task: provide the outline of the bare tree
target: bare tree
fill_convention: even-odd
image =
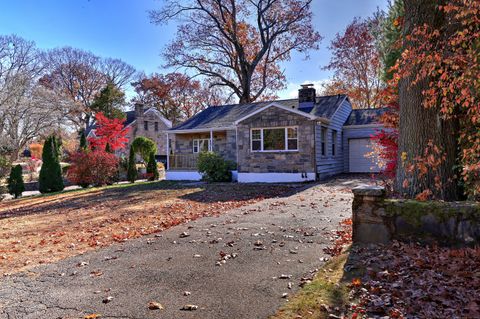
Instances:
[[[35,138],[41,135],[44,131],[62,123],[61,109],[64,102],[61,96],[56,95],[38,84],[38,80],[44,69],[42,54],[36,47],[34,43],[15,36],[0,36],[0,140],[2,148],[8,148],[11,155],[11,160],[15,160],[20,150]]]
[[[69,47],[64,47],[51,50],[46,55],[46,62],[48,66],[49,73],[43,77],[41,81],[43,85],[60,93],[66,95],[75,103],[75,107],[67,112],[68,118],[76,127],[79,130],[87,128],[91,125],[94,118],[94,112],[91,107],[94,100],[98,95],[102,89],[106,87],[108,83],[113,83],[116,87],[120,88],[129,82],[135,73],[135,69],[121,60],[109,58],[103,59],[90,52]]]
[[[267,95],[271,95],[285,86],[285,78],[280,66],[281,62],[290,59],[291,52],[296,51],[305,53],[309,50],[317,48],[321,37],[314,29],[312,23],[311,0],[167,0],[163,8],[151,12],[151,20],[158,25],[177,18],[180,22],[176,38],[166,49],[164,53],[168,67],[180,67],[209,78],[213,85],[228,89],[238,97],[241,103],[254,101]]]
[[[125,87],[125,85],[130,84],[130,82],[134,77],[136,73],[135,68],[130,65],[119,59],[111,58],[106,58],[101,60],[101,68],[102,72],[106,77],[108,82],[114,84],[117,88],[121,89]]]

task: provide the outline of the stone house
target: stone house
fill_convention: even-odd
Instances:
[[[125,149],[116,152],[118,156],[128,156],[130,146],[136,137],[146,137],[156,142],[157,146],[157,153],[156,155],[157,161],[167,162],[167,130],[172,127],[172,123],[161,115],[159,111],[153,107],[145,108],[143,104],[137,103],[134,110],[125,112],[126,119],[124,124],[125,128],[129,128],[129,132],[126,136],[129,140]],[[95,137],[95,126],[92,126],[86,133],[88,137]]]
[[[311,85],[304,85],[299,91],[299,96],[295,99],[282,100],[244,104],[236,104],[210,107],[184,122],[167,131],[169,142],[166,178],[172,180],[199,180],[201,176],[196,169],[199,152],[213,151],[237,163],[237,171],[233,171],[234,178],[241,182],[295,182],[322,179],[344,172],[378,172],[379,168],[371,158],[365,155],[371,152],[370,136],[382,127],[378,117],[385,109],[375,109],[353,110],[347,95],[322,96],[317,98],[315,90]]]

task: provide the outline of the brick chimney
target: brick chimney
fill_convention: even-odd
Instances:
[[[303,84],[305,85],[301,85],[301,89],[298,90],[298,95],[299,103],[306,102],[315,102],[316,92],[316,91],[313,84]]]
[[[140,102],[136,102],[135,105],[135,115],[137,119],[141,117],[143,117],[144,113],[144,104]]]

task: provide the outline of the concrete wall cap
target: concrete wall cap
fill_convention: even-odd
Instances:
[[[385,188],[381,186],[365,185],[361,185],[352,189],[352,191],[354,195],[365,196],[384,196],[385,194]]]

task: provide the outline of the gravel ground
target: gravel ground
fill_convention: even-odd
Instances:
[[[309,184],[290,197],[268,199],[252,205],[232,210],[219,217],[206,217],[165,231],[159,234],[145,237],[67,259],[58,263],[36,267],[29,271],[6,277],[0,281],[0,318],[12,319],[17,318],[81,318],[93,314],[106,318],[268,318],[297,290],[302,279],[325,262],[324,248],[330,244],[331,233],[342,219],[350,217],[352,196],[348,189],[366,181],[361,179],[342,178],[323,184]],[[151,311],[147,305],[152,301],[160,303],[164,309]],[[196,310],[180,310],[187,305],[199,306]]]

